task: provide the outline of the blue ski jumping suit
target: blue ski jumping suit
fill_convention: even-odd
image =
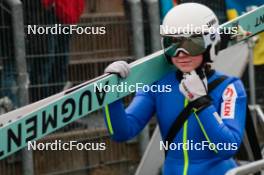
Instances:
[[[229,77],[218,86],[209,94],[212,99],[212,104],[201,111],[192,113],[173,141],[174,147],[169,150],[163,166],[163,175],[191,175],[196,174],[219,175],[223,175],[230,169],[236,167],[236,164],[232,157],[236,152],[240,145],[243,139],[243,133],[245,125],[247,98],[242,82],[237,78],[233,77]],[[171,85],[171,92],[146,92],[141,91],[137,92],[133,100],[125,110],[120,99],[105,107],[105,119],[109,131],[113,139],[117,141],[123,141],[131,139],[141,131],[152,117],[155,112],[163,141],[166,137],[171,126],[181,111],[183,110],[187,100],[179,90],[179,81],[176,77],[177,72],[174,71],[168,74],[152,85]],[[216,71],[212,71],[208,77],[208,83],[224,74]],[[185,143],[189,143],[189,149],[185,144],[185,147],[181,146]],[[181,145],[175,150],[175,144]],[[161,142],[164,146],[167,142]],[[213,144],[216,147],[208,147]],[[190,147],[192,142],[193,148]]]

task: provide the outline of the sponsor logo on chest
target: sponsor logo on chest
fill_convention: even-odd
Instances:
[[[235,106],[237,95],[235,88],[233,84],[230,84],[225,90],[222,96],[223,100],[222,104],[221,105],[221,115],[222,119],[234,119],[235,107]]]

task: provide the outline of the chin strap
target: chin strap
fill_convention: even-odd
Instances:
[[[203,54],[203,63],[212,62],[210,55],[210,52],[212,45],[209,45],[206,49],[206,50]]]
[[[209,69],[211,70],[206,70],[205,65],[203,62],[202,65],[195,69],[195,70],[197,74],[200,78],[202,80],[206,77],[208,78],[212,72],[214,70]],[[176,72],[176,77],[179,82],[182,80],[183,76],[183,72],[181,72],[178,68]]]

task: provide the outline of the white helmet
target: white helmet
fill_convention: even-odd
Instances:
[[[218,49],[220,43],[219,24],[218,20],[216,16],[212,10],[205,6],[201,4],[195,3],[185,3],[178,5],[171,9],[164,18],[163,23],[160,28],[160,33],[162,37],[162,45],[165,52],[166,57],[170,60],[171,56],[176,56],[179,51],[184,51],[191,55],[203,54],[205,62],[212,62],[217,55]],[[193,37],[190,39],[188,38]]]

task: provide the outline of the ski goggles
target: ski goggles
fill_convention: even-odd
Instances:
[[[199,35],[183,36],[174,36],[164,35],[166,36],[162,36],[161,43],[162,41],[162,45],[165,54],[171,57],[174,57],[178,55],[180,51],[182,51],[189,55],[194,56],[200,55],[206,51],[206,44],[203,35]]]

